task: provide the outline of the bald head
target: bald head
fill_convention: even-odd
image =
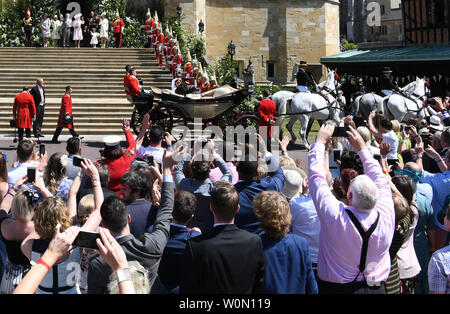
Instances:
[[[417,164],[418,163],[412,162],[407,162],[404,167],[405,168],[409,169],[413,171],[415,171],[421,175],[422,175],[422,167]]]

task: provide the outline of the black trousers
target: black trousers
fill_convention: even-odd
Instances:
[[[33,131],[35,136],[37,136],[41,132],[43,121],[44,116],[45,112],[45,105],[41,106],[40,105],[36,105],[36,119],[34,123],[33,124]]]
[[[24,28],[26,40],[26,47],[32,47],[32,27],[30,26],[25,26]]]
[[[121,47],[122,36],[122,33],[118,32],[120,33],[114,33],[115,40],[116,46],[114,47],[119,48]]]
[[[57,141],[60,134],[63,128],[64,127],[57,127],[53,136],[52,141]],[[74,129],[74,127],[71,128],[73,129],[69,129],[69,131],[73,137],[77,137],[79,136]]]
[[[27,138],[31,138],[31,129],[26,128],[28,129],[19,128],[18,131],[19,142],[23,140],[24,131],[25,129],[26,135]]]

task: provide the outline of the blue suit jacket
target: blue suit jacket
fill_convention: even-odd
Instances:
[[[144,199],[138,199],[127,205],[127,208],[131,218],[130,227],[130,233],[134,235],[138,240],[145,233],[148,227],[154,224],[156,217],[156,210],[153,208],[152,203]]]
[[[287,234],[286,237],[279,239],[273,239],[269,238],[264,234],[261,235],[266,261],[266,277],[264,287],[264,293],[273,294],[317,294],[318,290],[317,283],[313,272],[312,265],[309,253],[309,249],[307,241],[303,238],[294,234]]]
[[[281,192],[284,186],[285,180],[284,174],[281,168],[275,158],[271,157],[267,164],[273,169],[277,169],[274,171],[269,173],[269,177],[268,177],[254,181],[244,181],[236,183],[235,187],[239,195],[240,211],[236,214],[234,222],[236,226],[249,232],[258,234],[262,232],[260,225],[254,213],[253,204],[253,199],[260,193],[267,190],[272,190]]]
[[[183,257],[187,241],[192,238],[201,234],[200,232],[194,230],[190,230],[185,226],[180,226],[171,224],[170,229],[170,236],[163,253],[158,272],[159,277],[161,281],[169,291],[172,291],[180,285],[181,269],[180,265],[182,265]]]

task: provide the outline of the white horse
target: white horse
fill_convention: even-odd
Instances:
[[[367,93],[357,97],[354,102],[353,107],[353,111],[359,113],[366,121],[371,113],[374,109],[379,113],[383,113],[384,109],[383,108],[383,102],[386,97],[382,97],[375,93],[371,92],[372,93]]]
[[[416,118],[422,121],[425,117],[425,110],[423,105],[427,98],[428,90],[427,84],[424,78],[417,78],[416,81],[410,83],[401,89],[401,94],[398,93],[394,93],[386,98],[383,103],[384,114],[387,119],[396,120],[400,122],[405,121],[411,118]]]
[[[286,106],[286,102],[292,100],[296,94],[292,92],[286,91],[280,91],[273,94],[271,98],[276,104],[277,108],[282,108],[280,107]],[[297,120],[298,122],[300,118],[296,115],[291,115],[288,123],[286,126],[286,128],[289,132],[291,136],[291,142],[294,144],[297,138],[293,131],[293,126]],[[346,104],[346,100],[343,94],[338,91],[338,87],[337,86],[335,92],[337,96],[337,100],[344,108]],[[326,80],[316,85],[316,89],[319,93],[323,90],[325,85],[327,82]],[[309,121],[306,132],[306,136],[308,136],[313,123],[315,119],[311,118]],[[341,111],[339,118],[342,119],[345,111]],[[287,117],[281,116],[280,118],[284,120]],[[318,123],[321,124],[321,121]]]
[[[323,84],[323,90],[321,94],[305,93],[300,92],[295,94],[283,91],[283,95],[279,92],[274,94],[272,99],[281,99],[278,111],[278,117],[275,126],[280,127],[287,116],[291,117],[289,125],[290,125],[291,129],[288,129],[294,141],[297,137],[292,133],[292,126],[298,118],[301,124],[300,135],[306,148],[309,149],[309,144],[307,140],[307,128],[311,121],[316,120],[321,121],[331,119],[336,121],[339,125],[341,109],[337,99],[332,94],[336,89],[334,71],[330,71],[327,76],[327,78]]]

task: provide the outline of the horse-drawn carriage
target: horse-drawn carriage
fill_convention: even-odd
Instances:
[[[177,94],[167,89],[161,89],[151,86],[150,91],[154,94],[153,103],[150,104],[143,100],[129,96],[126,98],[135,106],[131,118],[131,127],[137,135],[141,131],[143,116],[149,112],[151,123],[160,125],[166,131],[170,133],[180,126],[187,126],[196,119],[201,119],[203,124],[209,123],[216,124],[222,119],[229,115],[238,116],[239,112],[235,112],[235,108],[245,100],[252,92],[251,85],[241,89],[236,89],[227,85],[211,91],[201,94],[189,94],[185,96]]]

